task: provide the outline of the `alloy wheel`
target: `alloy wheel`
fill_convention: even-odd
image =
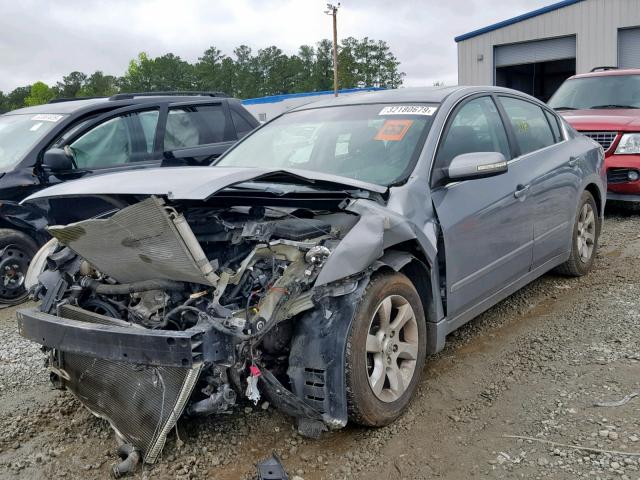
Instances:
[[[392,402],[398,400],[409,387],[416,368],[419,344],[418,339],[418,329],[416,315],[409,302],[403,297],[399,295],[390,295],[381,301],[371,319],[368,331],[366,346],[366,362],[369,384],[375,396],[383,402]]]
[[[580,211],[578,219],[576,242],[577,249],[580,259],[584,263],[588,263],[592,256],[595,244],[596,230],[596,221],[595,214],[592,207],[589,203],[585,203]]]

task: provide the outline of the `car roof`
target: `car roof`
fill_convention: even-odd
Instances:
[[[472,94],[475,92],[488,92],[517,94],[523,97],[536,100],[526,94],[502,87],[486,86],[441,86],[437,87],[413,87],[367,92],[355,94],[313,102],[290,110],[295,111],[308,110],[326,107],[346,105],[374,104],[383,103],[441,103],[450,95],[456,93]]]
[[[332,106],[363,104],[406,102],[439,103],[447,96],[451,93],[465,87],[452,86],[448,87],[414,87],[358,93],[316,101],[299,107],[292,110],[302,110]]]
[[[568,79],[583,78],[604,76],[612,76],[635,75],[640,75],[640,69],[607,69],[609,70],[604,70],[586,73],[574,75]]]
[[[28,114],[71,114],[93,110],[93,108],[104,109],[119,108],[131,105],[142,105],[146,103],[151,103],[166,102],[170,103],[193,102],[204,103],[223,100],[227,101],[232,99],[225,97],[217,97],[201,95],[182,95],[178,96],[174,95],[155,95],[145,96],[141,95],[130,98],[115,99],[108,97],[102,97],[72,100],[55,101],[51,103],[17,109],[6,113],[7,115]]]

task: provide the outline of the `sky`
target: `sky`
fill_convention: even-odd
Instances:
[[[326,1],[312,0],[60,0],[55,2],[43,0],[0,0],[0,91],[8,92],[18,86],[27,85],[39,80],[52,85],[74,69],[90,74],[97,70],[114,75],[122,75],[131,59],[143,50],[153,57],[171,52],[193,63],[212,44],[229,56],[237,45],[246,44],[255,50],[275,44],[287,54],[294,54],[301,44],[313,44],[323,38],[331,38],[331,18],[324,13]],[[385,40],[401,63],[400,70],[406,73],[404,86],[429,86],[438,81],[450,85],[457,84],[457,52],[453,37],[549,4],[555,0],[354,0],[343,0],[338,15],[338,36]]]

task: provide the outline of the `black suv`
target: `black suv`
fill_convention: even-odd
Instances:
[[[208,164],[260,123],[236,99],[226,98],[223,94],[207,92],[161,92],[157,93],[119,94],[111,97],[55,100],[48,104],[15,110],[0,116],[0,303],[15,304],[25,299],[24,277],[31,258],[48,237],[44,229],[46,222],[41,212],[27,206],[20,206],[20,201],[36,191],[57,183],[91,175],[130,169],[154,167],[162,165]],[[69,210],[81,209],[70,201]]]

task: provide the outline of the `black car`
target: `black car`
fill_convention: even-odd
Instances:
[[[15,304],[25,299],[24,277],[31,258],[48,237],[42,228],[47,224],[41,212],[27,206],[19,205],[20,201],[37,191],[57,183],[95,174],[165,165],[189,165],[208,164],[224,152],[234,143],[260,124],[236,99],[226,98],[223,94],[206,92],[161,92],[157,93],[120,94],[109,97],[63,100],[55,100],[48,104],[16,110],[0,116],[0,303]],[[71,201],[67,207],[72,214],[77,206]]]

